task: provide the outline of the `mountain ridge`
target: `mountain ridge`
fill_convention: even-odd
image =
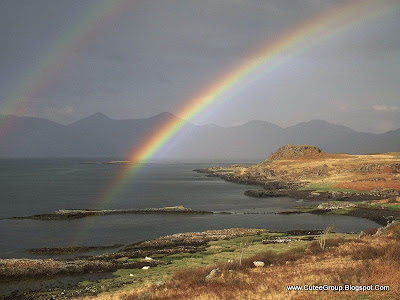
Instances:
[[[348,126],[343,125],[341,124],[333,123],[320,119],[312,119],[308,121],[303,121],[296,124],[285,127],[283,127],[271,122],[263,120],[251,120],[238,125],[224,126],[213,123],[209,123],[202,125],[196,125],[188,121],[186,122],[192,125],[201,127],[208,126],[223,128],[240,127],[246,125],[259,123],[260,124],[271,125],[282,129],[286,129],[302,125],[313,124],[318,125],[325,124],[344,128],[353,132],[360,133],[379,135],[379,134],[396,133],[400,133],[400,128],[391,130],[385,132],[379,133],[374,133],[362,131],[357,131]],[[155,115],[149,117],[139,118],[126,118],[120,119],[112,118],[101,112],[97,112],[82,118],[78,120],[65,125],[61,123],[44,118],[40,117],[28,116],[18,116],[10,114],[0,114],[0,120],[6,117],[10,117],[24,119],[33,119],[42,120],[54,123],[63,126],[69,126],[75,123],[88,119],[104,119],[116,121],[139,120],[155,119],[162,117],[172,117],[183,120],[179,117],[169,112],[162,112]]]
[[[168,141],[166,147],[171,150],[159,153],[156,159],[189,159],[193,158],[210,159],[254,159],[263,158],[283,145],[288,144],[312,144],[331,152],[345,152],[359,154],[364,153],[400,151],[400,129],[394,130],[379,134],[359,132],[345,126],[321,120],[312,120],[283,128],[267,121],[253,120],[240,125],[225,127],[213,124],[197,125],[187,122],[186,128],[179,138]],[[0,141],[0,157],[34,157],[91,156],[95,157],[106,156],[125,156],[130,153],[148,137],[169,121],[183,121],[178,117],[168,112],[164,112],[147,118],[137,119],[113,119],[102,113],[96,113],[69,124],[65,125],[42,118],[30,117],[21,117],[9,115],[0,115],[1,119],[11,122],[11,128]]]

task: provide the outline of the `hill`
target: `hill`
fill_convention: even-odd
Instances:
[[[249,166],[235,165],[228,167],[214,167],[199,171],[220,177],[233,182],[253,184],[264,186],[264,190],[247,193],[253,196],[290,196],[296,198],[327,198],[331,200],[340,200],[351,199],[355,200],[372,198],[377,199],[384,197],[400,195],[400,153],[389,153],[362,155],[340,154],[331,154],[323,152],[320,148],[309,145],[285,145],[272,154],[263,162]]]

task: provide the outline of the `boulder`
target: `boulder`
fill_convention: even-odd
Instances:
[[[205,278],[206,281],[209,281],[213,279],[221,274],[221,270],[218,268],[211,270],[210,272]]]

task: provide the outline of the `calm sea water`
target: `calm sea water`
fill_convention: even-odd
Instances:
[[[96,245],[125,244],[173,233],[237,227],[264,228],[276,231],[283,231],[293,229],[322,229],[333,224],[339,232],[355,232],[378,226],[373,222],[364,219],[341,216],[325,216],[305,214],[291,215],[279,215],[270,213],[288,210],[295,205],[300,205],[294,199],[284,198],[253,198],[242,195],[244,191],[253,187],[226,182],[218,178],[209,177],[193,172],[194,168],[210,167],[211,163],[177,163],[149,164],[136,173],[116,196],[99,207],[98,201],[108,184],[122,169],[122,165],[98,164],[82,164],[83,161],[91,161],[104,162],[108,159],[2,159],[0,163],[0,258],[23,257],[30,257],[23,251],[30,248],[75,245]],[[173,206],[180,205],[197,210],[248,212],[266,212],[266,214],[198,215],[116,215],[61,221],[11,220],[10,217],[46,213],[65,208],[112,209],[128,209]]]

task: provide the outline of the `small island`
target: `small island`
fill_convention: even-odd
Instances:
[[[134,209],[120,210],[101,210],[79,209],[64,209],[55,211],[51,213],[28,216],[16,217],[11,218],[13,219],[22,219],[45,220],[62,220],[75,219],[93,216],[100,216],[122,214],[213,214],[213,211],[197,211],[180,205],[176,206],[157,208]]]

